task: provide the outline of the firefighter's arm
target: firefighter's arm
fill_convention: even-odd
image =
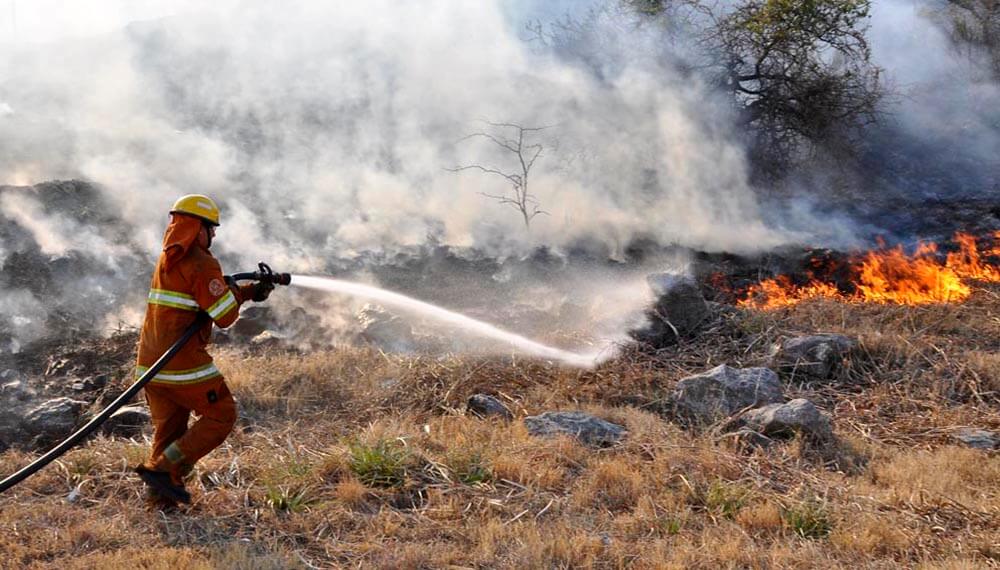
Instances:
[[[226,328],[235,322],[239,313],[239,307],[245,298],[240,287],[236,291],[227,284],[217,260],[213,258],[205,261],[199,271],[196,272],[194,282],[194,296],[201,309],[205,311],[220,328]]]

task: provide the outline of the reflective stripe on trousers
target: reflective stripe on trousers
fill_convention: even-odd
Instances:
[[[213,362],[197,368],[185,370],[162,370],[150,381],[153,382],[175,384],[193,384],[221,376],[221,373]],[[145,366],[136,366],[136,378],[141,377],[150,368]]]

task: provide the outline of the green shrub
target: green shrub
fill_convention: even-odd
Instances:
[[[832,524],[826,505],[816,500],[808,500],[784,509],[782,513],[782,518],[786,526],[798,535],[807,539],[817,539],[826,538],[832,530]]]
[[[350,468],[364,484],[371,486],[386,487],[400,486],[404,481],[409,454],[405,448],[392,441],[380,440],[371,445],[358,442],[350,445]]]
[[[311,501],[307,496],[308,489],[304,488],[300,488],[294,491],[292,488],[280,486],[268,486],[266,491],[265,500],[268,505],[273,509],[277,511],[297,512],[303,510]]]
[[[464,484],[468,485],[472,485],[489,482],[492,478],[492,470],[480,453],[474,452],[475,453],[453,455],[449,458],[448,463],[449,467],[459,481]]]
[[[750,490],[742,486],[718,480],[711,483],[705,492],[702,500],[705,507],[709,510],[717,513],[727,518],[734,518],[739,511],[744,507],[751,494]]]

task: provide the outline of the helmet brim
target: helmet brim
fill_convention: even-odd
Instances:
[[[178,210],[171,210],[169,213],[172,215],[183,215],[192,217],[200,220],[212,226],[219,227],[220,225],[219,223],[206,217],[195,214],[190,212]]]

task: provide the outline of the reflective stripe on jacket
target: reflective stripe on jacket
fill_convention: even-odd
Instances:
[[[161,254],[152,278],[145,318],[140,337],[136,373],[139,377],[171,346],[194,321],[199,310],[207,312],[218,327],[229,327],[237,318],[244,296],[249,296],[250,285],[233,290],[226,284],[218,261],[207,250],[192,244],[182,258],[173,260],[167,270],[166,254]],[[161,384],[194,384],[217,378],[221,376],[206,348],[211,338],[212,322],[207,322],[164,367],[150,382]]]

